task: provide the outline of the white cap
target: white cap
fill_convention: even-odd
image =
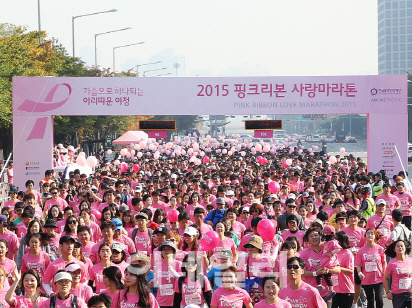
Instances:
[[[331,164],[331,162],[330,161],[326,161],[326,164]]]
[[[252,200],[251,204],[261,204],[261,201],[257,199],[253,199],[255,200]]]
[[[74,272],[79,269],[83,272],[84,270],[79,264],[75,263],[70,263],[72,264],[67,265],[65,269],[68,272]]]
[[[243,206],[242,211],[250,212],[250,207],[246,207],[248,206],[244,207]]]
[[[321,164],[324,163],[320,160],[316,162],[319,164]]]
[[[172,174],[171,177],[172,179],[176,179],[177,177],[177,175],[176,174]]]
[[[190,304],[184,307],[185,308],[200,308],[200,306],[194,304]]]
[[[231,190],[227,191],[226,195],[229,196],[233,196],[234,194],[235,193]]]
[[[193,227],[187,227],[186,229],[185,227],[184,234],[186,234],[190,236],[194,236],[198,235],[198,231]]]
[[[61,272],[57,273],[54,277],[54,281],[55,283],[61,280],[66,279],[72,281],[72,277],[70,273],[66,272]]]
[[[289,200],[290,199],[296,199],[296,195],[292,193],[287,196]]]
[[[270,197],[273,198],[278,199],[278,195],[276,194],[271,194]]]
[[[376,205],[382,204],[387,205],[386,201],[383,199],[379,199],[376,201]]]

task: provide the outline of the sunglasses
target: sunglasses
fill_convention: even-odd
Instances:
[[[72,220],[70,221],[66,222],[69,224],[75,224],[78,222],[76,220]]]
[[[53,195],[57,195],[59,193],[55,192],[50,193]]]
[[[247,211],[243,211],[242,214],[251,214]]]
[[[260,211],[256,210],[253,210],[249,212],[253,213],[258,213]]]
[[[288,206],[288,208],[292,208],[290,209],[295,208],[296,208],[296,206]]]
[[[300,266],[296,264],[289,264],[288,266],[287,264],[287,269],[292,269],[292,268],[296,270],[300,268]]]
[[[191,266],[192,266],[196,265],[196,261],[186,261],[186,265]]]

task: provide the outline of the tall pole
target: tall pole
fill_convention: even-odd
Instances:
[[[113,73],[115,73],[115,49],[127,47],[141,44],[143,44],[146,42],[140,42],[138,43],[130,44],[126,45],[113,47]]]
[[[75,47],[74,32],[74,22],[75,18],[76,17],[72,16],[72,54],[74,58],[75,56]]]
[[[97,75],[97,38],[98,34],[95,34],[95,69]]]
[[[174,66],[174,67],[176,70],[176,77],[178,74],[178,69],[180,66],[180,64],[179,63],[175,63]]]
[[[41,23],[40,8],[40,0],[38,0],[38,30],[40,33],[41,29]],[[41,44],[41,35],[39,38],[39,44]]]

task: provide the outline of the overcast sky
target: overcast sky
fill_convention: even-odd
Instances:
[[[99,67],[112,67],[113,47],[144,41],[146,44],[116,49],[116,65],[124,69],[132,64],[141,64],[154,59],[166,49],[172,49],[175,55],[185,56],[185,76],[202,75],[222,76],[259,74],[279,76],[320,75],[360,75],[377,74],[378,61],[377,50],[377,0],[162,0],[101,0],[97,1],[85,0],[41,0],[41,28],[47,32],[48,36],[58,38],[72,56],[72,16],[115,9],[119,12],[79,18],[75,22],[75,34],[76,56],[80,56],[88,65],[94,65],[94,40],[95,34],[132,26],[131,30],[99,36],[97,42]],[[1,0],[0,22],[27,26],[29,30],[38,30],[37,0]]]

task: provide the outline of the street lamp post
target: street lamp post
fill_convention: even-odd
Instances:
[[[75,48],[74,31],[74,22],[76,18],[88,16],[100,14],[104,13],[117,12],[117,9],[111,9],[111,10],[99,12],[87,14],[75,16],[72,16],[72,43],[73,53],[73,57],[75,57]],[[40,29],[40,26],[39,27]]]
[[[97,36],[111,33],[116,32],[127,30],[131,29],[131,27],[129,27],[125,28],[116,30],[109,31],[107,32],[95,34],[95,67],[97,73]]]
[[[167,72],[169,73],[161,74],[153,76],[151,77],[157,77],[162,76],[171,75],[171,72]]]
[[[156,61],[158,62],[147,63],[134,66],[135,68],[136,66],[136,73],[138,77],[138,68],[141,66],[156,64],[158,64],[162,62],[163,61]]]
[[[41,23],[40,8],[40,0],[38,0],[38,26],[39,30],[38,30],[40,33],[41,29]],[[41,45],[41,37],[39,37],[39,42]]]
[[[146,43],[144,42],[140,42],[138,43],[130,44],[121,46],[113,47],[113,73],[115,73],[115,49],[126,47],[142,44]]]
[[[163,68],[156,69],[150,70],[148,70],[143,72],[143,77],[145,77],[145,74],[148,72],[156,71],[160,70],[164,70],[168,68],[165,67]]]

